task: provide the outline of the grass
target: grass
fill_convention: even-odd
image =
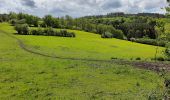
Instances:
[[[16,40],[4,34],[1,30],[2,30],[10,34],[14,33],[13,27],[3,22],[0,26],[0,99],[3,100],[7,99],[19,100],[26,99],[33,100],[37,99],[42,100],[50,99],[69,100],[71,99],[76,100],[91,100],[98,99],[96,100],[107,99],[107,100],[112,99],[143,100],[148,99],[148,95],[158,89],[162,90],[163,84],[163,80],[154,72],[142,69],[138,69],[128,65],[119,65],[112,62],[108,63],[104,62],[97,62],[75,61],[68,60],[54,59],[32,54],[25,51],[20,48]],[[72,57],[78,56],[83,57],[87,55],[93,54],[93,57],[97,56],[96,52],[102,53],[104,59],[111,57],[112,55],[116,55],[120,54],[123,58],[123,53],[124,54],[128,55],[127,50],[131,50],[132,56],[139,56],[143,57],[142,53],[146,50],[153,52],[154,47],[150,46],[133,43],[120,40],[112,39],[101,39],[99,35],[76,31],[77,37],[76,39],[68,38],[49,37],[39,36],[15,36],[23,40],[30,46],[38,46],[37,48],[46,52],[51,52],[55,51],[57,55],[58,54],[65,56],[71,55],[69,50],[72,48],[71,52],[72,51],[76,51],[77,55]],[[141,51],[137,48],[144,48],[143,52],[138,53],[134,53],[134,51]],[[62,46],[70,49],[65,51],[57,46]],[[122,46],[116,48],[118,42]],[[128,49],[128,46],[137,46]],[[128,57],[132,57],[130,53]],[[93,37],[97,37],[94,40]],[[114,50],[110,50],[111,47]],[[103,51],[101,50],[102,48],[103,45]],[[124,49],[123,51],[120,48]],[[87,41],[87,43],[83,42]],[[92,53],[86,52],[88,51]],[[71,54],[75,54],[74,52]],[[95,48],[98,47],[99,49]]]
[[[111,58],[130,59],[142,58],[142,60],[150,60],[150,59],[155,57],[156,47],[154,46],[136,43],[131,42],[123,40],[115,39],[102,39],[100,35],[91,33],[73,30],[68,30],[76,33],[76,38],[65,38],[50,36],[16,36],[19,38],[25,41],[26,45],[33,50],[49,54],[50,55],[55,55],[65,57],[78,58],[95,59],[106,60],[110,60]],[[164,57],[164,53],[163,53],[165,49],[161,47],[159,47],[158,54],[159,57]]]

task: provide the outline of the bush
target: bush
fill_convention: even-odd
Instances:
[[[44,30],[45,35],[44,33],[44,35],[49,36],[55,36],[55,32],[53,28],[51,27],[47,28]]]
[[[18,24],[19,25],[15,25],[15,30],[16,30],[18,34],[22,34],[22,25]]]
[[[74,32],[69,32],[66,30],[60,30],[60,34],[64,37],[75,37],[76,36]]]
[[[170,57],[170,42],[166,44],[166,48],[165,53],[168,57],[169,59]]]
[[[137,60],[141,60],[141,58],[139,57],[137,58],[135,59]]]
[[[66,30],[55,31],[53,28],[47,28],[43,30],[40,28],[37,30],[35,29],[31,30],[30,34],[31,32],[31,35],[41,35],[50,36],[54,36],[67,37],[76,37],[75,33],[73,32],[69,32]]]
[[[162,57],[157,57],[156,59],[159,61],[164,61],[166,60]]]
[[[117,59],[119,58],[113,57],[111,57],[111,60]]]
[[[74,32],[70,32],[71,36],[72,37],[76,37],[75,33]]]
[[[141,38],[139,39],[135,39],[134,42],[145,44],[157,46],[165,47],[165,46],[167,42],[167,41],[160,40],[158,41],[154,39],[149,39]]]
[[[124,35],[122,31],[120,30],[114,30],[116,31],[112,33],[114,38],[120,39],[124,39]]]
[[[100,36],[103,38],[112,38],[113,36],[110,32],[106,32]]]
[[[124,35],[122,31],[120,30],[116,30],[115,28],[111,28],[113,29],[110,29],[110,31],[108,31],[102,34],[101,37],[104,38],[111,38],[124,39]]]
[[[32,35],[37,35],[38,31],[36,30],[31,30],[30,33]]]
[[[60,32],[62,35],[62,36],[66,37],[67,33],[67,30],[60,30]]]
[[[24,35],[28,35],[29,33],[29,26],[26,24],[18,24],[15,26],[15,30],[19,33],[17,34]]]
[[[17,24],[17,19],[12,19],[10,22],[13,26]]]
[[[30,34],[33,35],[44,35],[44,29],[43,31],[40,27],[38,30],[31,30]]]
[[[156,58],[151,58],[151,60],[164,61],[166,61],[166,59],[162,57],[158,57],[155,59]]]
[[[29,26],[27,24],[23,24],[22,27],[23,35],[28,35],[29,33]]]

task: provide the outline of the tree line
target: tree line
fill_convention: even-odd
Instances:
[[[123,12],[116,12],[112,13],[109,13],[105,15],[95,15],[89,16],[85,16],[85,18],[106,18],[119,17],[132,17],[130,16],[137,17],[142,17],[140,16],[147,17],[159,18],[163,18],[167,17],[163,14],[155,13],[145,13],[131,14],[127,14]]]
[[[7,16],[8,15],[3,15],[6,17],[2,19],[5,21],[9,20],[13,25],[20,24],[28,24],[31,28],[32,26],[37,27],[37,26],[42,27],[48,27],[57,28],[68,29],[81,30],[98,34],[100,34],[102,38],[112,38],[125,39],[129,40],[132,38],[140,38],[147,37],[151,39],[155,39],[157,34],[157,32],[155,28],[157,26],[157,22],[155,19],[148,17],[129,17],[128,19],[124,18],[120,18],[116,20],[105,19],[101,18],[91,18],[93,19],[85,18],[72,18],[72,17],[67,15],[64,17],[57,18],[50,15],[47,15],[42,18],[39,18],[39,17],[27,14],[19,13],[20,14],[12,13],[12,12]]]

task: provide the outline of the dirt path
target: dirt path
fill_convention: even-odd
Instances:
[[[26,46],[22,40],[12,35],[11,35],[4,31],[0,30],[0,32],[5,34],[10,37],[17,40],[18,43],[20,48],[27,52],[38,55],[45,57],[54,58],[68,60],[73,60],[88,61],[103,62],[112,62],[122,65],[132,65],[132,66],[146,69],[151,70],[158,71],[162,70],[162,68],[166,69],[166,70],[170,71],[170,63],[158,62],[147,62],[137,61],[139,62],[135,61],[130,61],[118,59],[112,60],[105,60],[89,59],[74,58],[62,57],[58,56],[54,56],[42,53],[37,52],[30,49],[26,47]]]

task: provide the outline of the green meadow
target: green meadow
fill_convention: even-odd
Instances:
[[[17,35],[13,34],[16,33],[12,26],[6,23],[2,23],[0,26],[0,99],[2,100],[6,99],[21,100],[25,99],[34,100],[36,99],[41,100],[96,100],[111,100],[115,99],[138,100],[147,100],[151,94],[154,94],[156,90],[160,94],[163,90],[163,79],[155,72],[143,69],[136,68],[129,65],[124,64],[120,65],[113,62],[98,62],[92,61],[70,60],[58,59],[47,57],[42,56],[30,53],[20,48],[16,39],[9,36],[14,36],[22,40],[25,44],[27,48],[34,51],[57,56],[64,57],[77,58],[90,59],[109,60],[113,57],[116,58],[129,59],[139,57],[143,59],[149,59],[154,57],[155,50],[155,46],[146,45],[142,44],[134,43],[122,40],[114,39],[104,39],[100,38],[100,35],[80,31],[70,30],[68,31],[74,31],[76,34],[76,38],[64,38],[60,37],[40,36],[29,36]],[[164,56],[162,52],[163,48],[159,47],[159,56]]]
[[[130,60],[131,59],[135,59],[140,57],[143,60],[150,60],[155,57],[156,49],[158,47],[142,44],[136,43],[128,41],[116,39],[105,39],[101,38],[101,36],[97,34],[80,31],[74,30],[68,30],[75,33],[76,33],[76,38],[71,38],[47,36],[19,36],[17,37],[21,39],[25,41],[24,42],[28,47],[29,48],[33,50],[51,55],[56,55],[56,56],[73,58],[90,59],[106,60],[110,60],[111,58],[126,59]],[[160,57],[164,57],[164,50],[166,50],[162,47],[159,47],[158,53],[157,56]]]

